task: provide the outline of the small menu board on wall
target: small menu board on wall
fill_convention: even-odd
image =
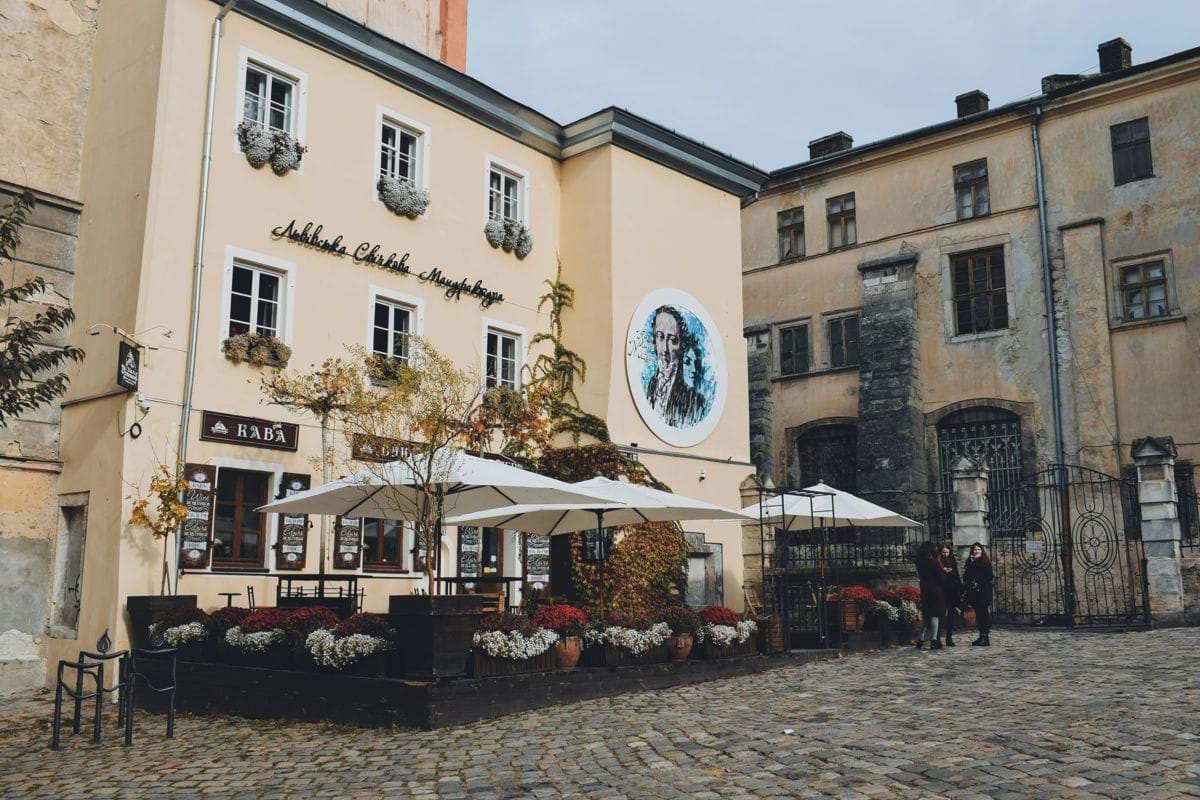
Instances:
[[[550,555],[551,539],[550,535],[529,534],[525,535],[524,551],[524,574],[526,584],[531,585],[541,584],[541,588],[548,587],[550,580]]]
[[[280,513],[278,527],[276,567],[281,570],[302,570],[306,562],[306,547],[308,528],[308,515],[292,513]],[[311,488],[311,477],[307,474],[283,473],[279,499],[285,498]]]
[[[339,516],[335,518],[334,541],[334,553],[333,568],[340,569],[358,569],[361,560],[362,538],[362,518],[343,517]]]
[[[180,559],[182,568],[204,568],[208,566],[211,553],[210,543],[215,495],[216,466],[189,463],[184,466],[187,485],[185,500],[187,512],[182,528]]]
[[[458,567],[458,577],[463,578],[477,578],[480,574],[480,554],[482,541],[481,534],[481,529],[477,527],[464,526],[458,528],[458,544],[459,548]]]

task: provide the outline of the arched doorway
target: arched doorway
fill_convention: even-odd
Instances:
[[[959,458],[964,457],[978,464],[986,464],[989,470],[988,500],[991,529],[994,538],[1022,533],[1026,513],[1023,490],[1024,456],[1022,440],[1021,418],[1016,413],[990,406],[977,406],[951,413],[937,422],[938,451],[942,490],[948,493],[953,492],[952,469]]]

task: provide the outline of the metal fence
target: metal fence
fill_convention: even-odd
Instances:
[[[1176,483],[1179,521],[1181,528],[1181,547],[1185,549],[1200,550],[1200,498],[1197,494],[1194,465],[1186,464],[1176,466]]]

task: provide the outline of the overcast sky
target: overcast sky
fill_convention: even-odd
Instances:
[[[993,107],[1037,93],[1044,74],[1098,71],[1097,44],[1122,35],[1132,44],[1135,64],[1200,45],[1200,1],[1011,1],[1005,2],[802,2],[751,0],[469,0],[468,73],[564,124],[611,104],[622,107],[769,170],[807,159],[808,141],[844,129],[860,144],[954,117],[953,96],[977,87],[988,93]]]

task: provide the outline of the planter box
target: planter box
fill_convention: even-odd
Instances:
[[[757,654],[757,643],[755,637],[751,637],[744,642],[734,642],[727,646],[720,646],[710,641],[702,642],[699,648],[702,659],[713,659],[752,656]]]
[[[505,675],[511,675],[554,671],[555,665],[554,652],[552,647],[544,653],[528,659],[518,660],[490,656],[481,650],[475,650],[474,655],[474,676],[478,678]]]
[[[148,630],[154,615],[160,612],[186,608],[197,608],[197,595],[151,595],[149,596],[128,596],[126,600],[126,608],[129,614],[130,638],[133,647],[144,648],[151,647]]]
[[[669,654],[665,645],[660,645],[640,654],[635,654],[624,648],[605,644],[604,651],[604,667],[617,667],[664,663],[669,661]]]
[[[472,640],[481,616],[482,595],[468,595],[428,596],[424,595],[392,595],[389,600],[389,622],[396,631],[400,652],[401,675],[405,678],[423,680],[465,676],[470,671],[473,646]]]
[[[758,640],[759,652],[766,654],[784,653],[787,649],[786,634],[782,617],[772,616],[760,622],[756,636]]]

